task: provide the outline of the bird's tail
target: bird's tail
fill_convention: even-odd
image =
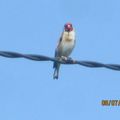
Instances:
[[[55,61],[53,68],[56,70],[54,70],[53,79],[58,79],[59,75],[59,73],[60,63],[56,63]]]

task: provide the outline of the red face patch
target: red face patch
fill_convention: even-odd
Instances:
[[[72,24],[70,23],[66,23],[64,27],[66,32],[67,30],[69,32],[73,30]]]

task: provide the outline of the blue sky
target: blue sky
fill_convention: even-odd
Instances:
[[[12,59],[0,57],[0,74],[1,72],[0,81],[0,120],[48,120],[80,120],[95,119],[99,120],[103,119],[116,120],[120,118],[120,107],[105,107],[101,106],[101,100],[106,99],[120,99],[120,72],[102,68],[88,68],[77,65],[65,65],[61,66],[59,80],[53,80],[53,73],[52,62],[37,62],[24,59]],[[39,54],[53,57],[56,45],[60,35],[66,22],[72,22],[76,30],[76,46],[71,56],[73,58],[79,60],[85,60],[96,61],[104,63],[111,63],[120,64],[120,57],[119,53],[120,49],[119,45],[120,43],[120,36],[119,32],[120,26],[120,1],[118,0],[54,0],[0,0],[0,50],[17,52],[31,54]]]

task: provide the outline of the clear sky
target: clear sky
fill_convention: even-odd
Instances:
[[[101,100],[105,99],[120,100],[120,72],[102,68],[89,68],[77,65],[61,65],[59,80],[53,80],[53,62],[37,62],[24,59],[12,59],[0,57],[0,120],[89,120],[111,120],[115,119],[116,120],[120,119],[120,107],[105,107],[101,106]],[[120,64],[120,1],[118,0],[0,0],[0,50],[7,51],[11,51],[30,54],[39,54],[53,57],[55,48],[60,35],[63,30],[63,27],[66,22],[71,22],[76,30],[76,46],[71,56],[73,58],[79,60],[85,60],[96,61],[104,63],[109,63]]]

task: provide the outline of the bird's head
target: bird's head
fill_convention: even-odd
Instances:
[[[70,23],[66,23],[64,26],[64,30],[68,32],[72,31],[73,29],[72,24]]]

